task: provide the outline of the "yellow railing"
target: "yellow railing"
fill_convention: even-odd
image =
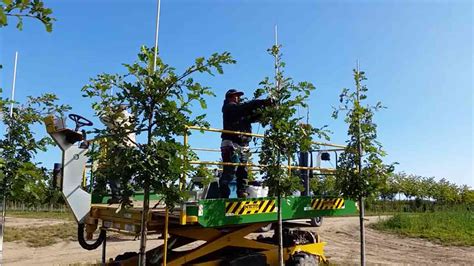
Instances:
[[[204,131],[213,132],[226,133],[240,135],[250,136],[254,137],[263,138],[264,136],[263,134],[259,134],[244,132],[225,130],[221,129],[209,128],[194,126],[187,126],[187,129]],[[337,144],[326,143],[322,142],[313,142],[313,144],[316,144],[322,146],[339,148],[344,150],[346,146]],[[186,137],[187,133],[185,136]]]
[[[186,148],[188,145],[188,137],[189,130],[193,130],[210,132],[225,133],[231,134],[248,136],[260,138],[264,138],[264,135],[260,134],[219,129],[194,126],[187,126],[185,131],[183,143]],[[267,165],[256,164],[248,163],[235,163],[229,162],[211,161],[207,161],[193,160],[188,162],[191,164],[198,165],[205,165],[228,166],[245,166],[251,168],[257,168],[266,167]],[[331,168],[314,167],[292,166],[291,164],[291,160],[289,160],[288,165],[282,165],[281,168],[287,168],[288,171],[295,170],[315,170],[328,173],[332,173],[336,170]],[[328,143],[318,142],[313,142],[313,144],[326,147],[332,147],[336,149],[323,149],[326,151],[340,151],[344,150],[345,146],[341,145]],[[192,148],[191,150],[197,151],[220,152],[220,149],[200,148]],[[181,189],[186,182],[186,174],[184,170],[180,182],[180,187]],[[185,157],[184,160],[188,160]]]

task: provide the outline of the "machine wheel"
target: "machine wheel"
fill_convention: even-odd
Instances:
[[[315,218],[311,218],[310,223],[311,225],[315,227],[319,227],[321,226],[323,221],[323,217],[313,217]]]
[[[311,266],[318,265],[319,263],[317,256],[303,252],[298,252],[292,256],[288,262],[288,265],[297,266]]]

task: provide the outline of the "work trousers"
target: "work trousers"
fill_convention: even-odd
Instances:
[[[229,198],[230,193],[230,189],[229,185],[232,180],[236,177],[237,187],[237,197],[244,197],[247,186],[248,178],[248,174],[246,166],[237,166],[223,165],[223,172],[219,180],[219,189],[221,198]],[[249,151],[248,145],[239,145],[229,140],[223,140],[221,145],[222,162],[241,163],[247,163],[248,159]]]

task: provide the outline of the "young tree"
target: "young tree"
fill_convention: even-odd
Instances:
[[[257,98],[265,94],[275,103],[271,106],[269,106],[262,110],[261,118],[261,122],[264,126],[269,125],[265,131],[259,161],[260,165],[265,165],[261,171],[266,177],[266,182],[272,195],[290,195],[295,191],[301,189],[301,182],[298,174],[288,170],[284,167],[296,161],[296,155],[298,151],[307,151],[311,150],[313,137],[315,135],[328,139],[326,131],[301,123],[303,117],[296,116],[298,108],[307,108],[306,102],[312,92],[315,88],[313,84],[305,81],[295,83],[292,78],[284,77],[284,70],[285,64],[281,59],[282,55],[280,51],[281,47],[276,45],[267,51],[275,58],[277,63],[275,67],[278,71],[275,78],[276,82],[272,82],[268,77],[260,82],[261,88],[257,89],[254,95]]]
[[[202,109],[206,108],[205,96],[213,96],[211,89],[202,85],[190,77],[197,73],[206,73],[212,75],[216,72],[222,75],[223,71],[223,65],[235,63],[228,51],[220,54],[216,53],[207,58],[201,57],[196,59],[193,65],[188,68],[181,74],[176,74],[174,69],[157,58],[156,72],[153,68],[154,57],[153,49],[142,47],[138,57],[138,61],[132,64],[125,64],[127,74],[123,75],[102,74],[91,80],[91,84],[84,87],[85,96],[97,99],[92,106],[98,116],[109,125],[107,129],[96,129],[99,138],[104,136],[107,141],[107,146],[112,145],[117,148],[110,164],[107,179],[111,180],[118,179],[120,184],[117,189],[122,196],[122,203],[126,203],[135,188],[142,188],[144,192],[144,203],[143,214],[148,213],[149,196],[150,190],[162,196],[167,208],[172,208],[186,197],[185,191],[178,186],[178,182],[184,175],[189,176],[193,169],[186,158],[192,158],[194,154],[178,140],[187,132],[187,126],[209,126],[205,119],[205,114],[193,115],[192,106],[197,103]],[[146,234],[146,224],[142,217],[142,226],[140,254],[141,262],[144,262]],[[137,134],[136,139],[129,134]],[[112,89],[115,93],[109,93]]]
[[[274,45],[271,49],[268,49],[269,54],[275,58],[275,67],[276,71],[275,82],[270,81],[268,77],[263,80],[260,84],[261,88],[257,89],[254,95],[256,99],[265,94],[273,100],[274,104],[262,110],[261,121],[264,126],[269,125],[265,131],[259,161],[260,164],[265,166],[261,168],[261,172],[266,178],[265,182],[269,189],[271,195],[278,197],[279,234],[280,264],[282,263],[282,235],[280,199],[282,196],[290,195],[297,190],[302,190],[301,180],[298,174],[284,167],[289,166],[296,161],[296,155],[298,151],[309,151],[312,146],[312,137],[316,134],[320,136],[327,136],[323,130],[317,129],[309,125],[302,125],[300,122],[303,118],[296,115],[298,107],[305,108],[307,99],[315,88],[313,84],[309,82],[294,82],[292,78],[284,77],[284,70],[285,64],[281,59],[281,46]]]
[[[39,0],[2,0],[0,3],[0,27],[8,26],[8,17],[16,17],[18,20],[16,27],[21,31],[23,27],[23,18],[27,17],[36,19],[43,23],[45,27],[47,32],[52,32],[52,24],[55,19],[51,16],[53,11],[49,8],[45,7],[43,1]]]
[[[461,185],[460,192],[461,202],[469,206],[474,207],[474,190],[468,186],[467,185],[463,185],[462,187]]]
[[[379,189],[379,193],[382,200],[386,201],[387,199],[389,200],[393,200],[398,192],[399,191],[398,188],[396,180],[393,174],[392,174],[388,176],[386,181],[384,184],[383,183]]]
[[[16,199],[41,200],[44,196],[46,188],[45,184],[46,174],[38,163],[33,162],[34,156],[41,151],[45,151],[48,145],[54,144],[52,140],[47,136],[39,137],[33,132],[33,126],[42,123],[45,116],[49,114],[62,113],[70,109],[67,105],[56,105],[57,97],[53,94],[45,94],[39,97],[29,97],[25,104],[16,103],[11,116],[8,101],[0,99],[2,103],[1,119],[7,130],[4,136],[0,141],[0,152],[3,162],[0,166],[0,183],[1,181],[0,193],[5,197],[12,197]]]
[[[336,120],[341,112],[344,114],[344,120],[349,126],[347,134],[349,138],[346,148],[339,158],[338,167],[336,174],[336,183],[338,188],[344,196],[352,199],[359,200],[359,204],[361,209],[360,221],[361,227],[361,264],[365,266],[364,232],[363,217],[364,213],[363,198],[371,196],[386,182],[387,177],[393,170],[393,165],[387,165],[383,163],[382,159],[385,155],[381,144],[377,140],[377,126],[373,120],[374,113],[384,107],[379,101],[375,106],[367,105],[363,105],[364,100],[366,100],[368,88],[361,83],[366,80],[365,72],[354,69],[355,90],[351,90],[344,88],[340,96],[340,106],[334,110],[333,116]]]
[[[447,179],[443,178],[437,182],[436,189],[437,192],[435,196],[437,203],[450,204],[457,203],[461,201],[461,195],[459,189],[455,184],[450,182]]]

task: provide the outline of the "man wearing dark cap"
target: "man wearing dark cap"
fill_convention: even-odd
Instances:
[[[264,107],[272,104],[271,99],[261,100],[253,100],[241,103],[239,98],[245,93],[232,89],[227,91],[222,109],[223,115],[223,130],[251,133],[252,129],[251,124],[257,122],[260,114],[260,110]],[[222,133],[221,152],[223,162],[242,163],[247,163],[249,151],[249,144],[251,137],[246,135],[226,133]],[[240,198],[246,197],[247,180],[248,174],[245,166],[233,166],[225,165],[219,181],[220,193],[220,198],[229,198],[230,192],[229,184],[236,176],[237,184],[237,196]]]

